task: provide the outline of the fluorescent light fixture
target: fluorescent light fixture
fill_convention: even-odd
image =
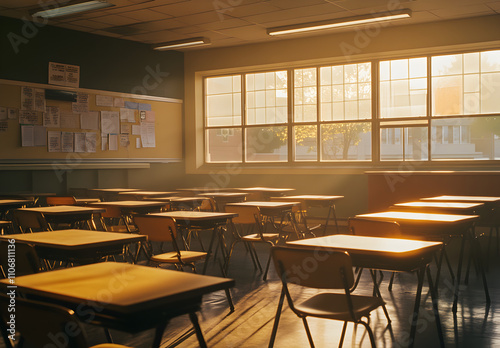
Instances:
[[[54,18],[69,15],[110,7],[115,5],[108,2],[104,0],[92,0],[94,1],[77,2],[79,3],[72,2],[67,5],[63,6],[59,6],[57,1],[52,4],[54,8],[43,10],[38,11],[32,14],[32,18],[33,17]]]
[[[322,21],[305,23],[297,25],[284,26],[280,27],[270,28],[267,31],[268,35],[274,36],[281,35],[299,33],[327,29],[359,25],[367,24],[385,21],[407,18],[411,18],[411,10],[406,9],[397,11],[373,14],[346,18],[342,18],[334,20]]]
[[[191,47],[198,46],[210,45],[210,41],[208,38],[200,37],[195,37],[197,38],[192,38],[181,40],[167,42],[155,45],[153,47],[154,50],[169,50],[179,48],[187,48]]]

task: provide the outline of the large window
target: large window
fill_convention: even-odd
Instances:
[[[445,55],[410,57],[401,59],[383,60],[340,65],[316,66],[220,76],[206,77],[204,86],[205,110],[205,162],[210,163],[232,162],[249,163],[349,163],[419,161],[482,160],[500,160],[500,50]],[[372,130],[376,130],[374,140]]]

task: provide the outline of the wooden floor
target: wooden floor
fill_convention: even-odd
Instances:
[[[259,348],[268,346],[281,285],[273,269],[266,282],[262,280],[262,274],[254,269],[250,258],[243,245],[239,244],[230,265],[229,276],[236,280],[236,287],[231,289],[236,311],[229,313],[226,297],[223,291],[204,297],[202,310],[198,315],[208,346],[220,348]],[[452,315],[453,286],[448,273],[445,269],[439,285],[439,307],[446,347],[500,347],[500,318],[495,313],[500,304],[500,258],[492,247],[487,276],[492,303],[488,311],[485,304],[485,296],[480,278],[472,270],[469,285],[462,285],[457,316]],[[392,292],[388,292],[387,285],[390,273],[386,272],[381,290],[393,323],[390,327],[381,308],[371,314],[371,324],[378,347],[407,347],[416,286],[416,274],[398,272]],[[301,321],[285,305],[274,346],[280,348],[309,347],[308,341]],[[419,318],[415,347],[439,347],[439,343],[427,283],[423,290],[423,302]],[[186,316],[177,318],[170,323],[164,335],[162,346],[198,347],[197,340],[190,330],[191,324]],[[329,320],[309,319],[310,326],[316,347],[337,347],[343,323]],[[112,332],[115,342],[139,348],[150,347],[153,336],[152,330],[135,335]],[[94,344],[106,342],[103,330],[86,325],[90,343]],[[371,294],[373,286],[366,270],[356,293]],[[369,347],[370,343],[363,327],[359,325],[355,339],[356,346]],[[456,263],[458,251],[458,242],[451,242],[450,249],[452,263]],[[353,339],[353,325],[349,324],[344,347],[350,347]],[[268,250],[266,244],[258,249],[261,261],[265,263]],[[211,263],[207,274],[220,275],[216,263]],[[485,255],[487,238],[481,240]],[[313,294],[316,290],[306,290],[303,295]]]

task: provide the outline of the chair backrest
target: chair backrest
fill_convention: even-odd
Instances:
[[[206,198],[202,200],[200,205],[195,209],[198,211],[213,212],[217,211],[217,207],[214,199],[212,198]]]
[[[48,196],[50,197],[46,197],[46,199],[47,205],[51,206],[64,205],[76,205],[76,200],[74,196]]]
[[[259,207],[244,206],[240,206],[226,205],[225,210],[226,213],[235,213],[239,215],[232,218],[232,222],[236,224],[249,225],[258,224],[258,225],[262,224],[262,218]]]
[[[40,271],[39,259],[34,246],[26,243],[19,242],[11,243],[6,240],[0,240],[0,266],[3,273],[2,275],[5,279],[9,274],[9,269],[13,269],[12,268],[8,259],[15,258],[15,268],[14,270],[15,276],[19,276],[37,273]]]
[[[36,347],[62,346],[70,348],[86,348],[88,345],[82,326],[76,318],[72,310],[59,306],[43,302],[29,300],[17,297],[15,305],[15,330],[19,332],[25,343],[25,346]],[[6,324],[10,319],[10,313],[8,311],[10,298],[5,295],[0,293],[0,311],[2,319],[2,326],[6,326]],[[3,331],[7,328],[2,327]]]
[[[272,248],[272,255],[276,269],[284,284],[289,283],[312,288],[331,289],[344,289],[348,290],[354,285],[354,278],[351,259],[347,252],[333,251],[320,251],[313,249],[308,249],[293,247],[276,246]]]
[[[348,218],[348,226],[349,230],[352,234],[365,236],[378,237],[401,238],[402,234],[400,226],[397,222],[393,221],[389,221],[375,220],[359,218]]]
[[[29,211],[20,209],[16,209],[12,211],[12,220],[16,228],[20,230],[21,233],[32,232],[35,230],[38,231],[47,231],[51,230],[50,226],[47,223],[43,214],[39,212],[33,211]]]
[[[148,241],[155,242],[174,242],[177,235],[177,228],[175,220],[173,218],[167,217],[148,215],[134,215],[133,218],[134,222],[138,229],[139,234],[146,235],[148,236]]]

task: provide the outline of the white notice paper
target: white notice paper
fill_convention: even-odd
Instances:
[[[66,86],[66,71],[65,64],[57,63],[53,62],[49,62],[49,74],[48,83],[50,84]]]
[[[82,129],[98,130],[99,128],[99,116],[98,111],[89,111],[91,112],[82,113],[80,114],[81,128]]]
[[[61,112],[60,115],[60,127],[63,128],[80,129],[79,118],[77,114],[70,113],[66,112]]]
[[[120,137],[120,146],[123,147],[128,147],[130,145],[130,141],[129,136],[128,134],[121,134]]]
[[[74,135],[74,152],[79,153],[87,152],[86,151],[86,133],[84,132],[75,132]]]
[[[35,89],[35,110],[41,112],[45,112],[46,105],[45,94],[45,90],[43,89]]]
[[[123,98],[114,98],[114,107],[123,108],[125,106],[125,102]]]
[[[6,132],[8,128],[8,121],[0,121],[0,132]]]
[[[46,111],[43,116],[43,126],[48,127],[56,128],[60,128],[60,114],[59,107],[55,106],[47,106]]]
[[[79,88],[80,72],[80,68],[79,66],[71,65],[66,65],[65,68],[66,86]]]
[[[47,144],[48,148],[48,152],[61,152],[61,132],[59,131],[49,131],[47,132],[48,138]]]
[[[33,126],[34,130],[34,146],[46,146],[47,144],[47,131],[46,127],[40,126]]]
[[[114,98],[111,96],[100,95],[96,95],[96,106],[106,106],[113,107]]]
[[[23,147],[34,146],[34,127],[32,126],[21,126],[21,144]]]
[[[132,109],[122,108],[120,110],[120,120],[124,122],[135,122],[135,110]]]
[[[155,112],[153,111],[147,111],[145,112],[146,114],[145,121],[148,122],[155,122]]]
[[[35,110],[35,99],[34,88],[23,86],[25,87],[21,87],[21,110]]]
[[[108,149],[108,136],[106,133],[105,135],[101,134],[101,151],[109,150]]]
[[[0,107],[0,120],[7,120],[7,116],[8,116],[7,112],[7,108],[5,107]]]
[[[77,101],[72,103],[72,112],[75,113],[79,113],[88,112],[89,110],[89,94],[85,93],[77,93]]]
[[[141,148],[141,140],[140,138],[136,138],[136,147],[137,149]]]
[[[38,125],[39,121],[38,114],[34,111],[21,110],[19,116],[19,123],[21,124],[25,124]]]
[[[109,134],[109,140],[108,138],[109,144],[109,150],[118,150],[118,134]]]
[[[8,119],[17,119],[18,115],[18,109],[12,108],[8,108]]]
[[[74,152],[74,133],[72,132],[62,132],[61,138],[62,148],[62,152]]]
[[[119,119],[119,113],[115,111],[101,111],[101,132],[102,136],[112,133],[118,134],[120,131],[119,124],[120,126]]]
[[[93,153],[97,152],[96,151],[97,135],[97,133],[93,132],[87,132],[86,135],[85,139],[86,141],[86,152]]]
[[[155,125],[154,123],[146,122],[141,122],[141,138],[142,146],[146,148],[147,147],[156,147],[155,140]]]

